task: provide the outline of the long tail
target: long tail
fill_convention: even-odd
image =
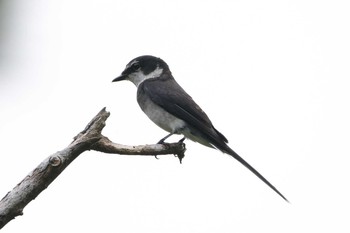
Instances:
[[[282,192],[279,191],[266,179],[256,170],[247,162],[235,152],[227,145],[225,144],[224,148],[222,148],[223,146],[221,145],[219,149],[225,153],[229,154],[230,155],[240,162],[243,165],[247,168],[253,173],[261,180],[272,189],[280,196],[286,201],[289,202],[285,196],[280,193]]]

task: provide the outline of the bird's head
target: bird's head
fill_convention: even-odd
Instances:
[[[145,55],[146,56],[141,56],[134,59],[129,62],[124,70],[121,75],[111,81],[114,82],[124,80],[128,80],[132,82],[138,87],[144,80],[154,78],[158,78],[165,72],[169,72],[169,68],[167,64],[161,59],[153,56]]]

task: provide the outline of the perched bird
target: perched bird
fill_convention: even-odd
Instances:
[[[125,69],[119,77],[115,78],[112,82],[124,80],[128,80],[135,84],[137,88],[137,100],[139,105],[145,114],[157,125],[169,133],[169,134],[158,142],[163,143],[165,139],[174,134],[181,134],[185,137],[193,141],[198,142],[208,147],[215,148],[223,152],[232,156],[258,177],[285,200],[288,201],[277,189],[256,170],[227,145],[228,141],[225,136],[216,129],[206,114],[194,101],[175,80],[167,64],[162,59],[152,56],[139,56],[132,60],[127,64]]]

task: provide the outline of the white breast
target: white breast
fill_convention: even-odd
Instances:
[[[162,108],[155,104],[148,98],[142,103],[143,104],[139,103],[141,108],[148,117],[157,125],[166,131],[170,133],[180,133],[181,129],[183,129],[186,125],[186,123],[182,120],[169,113]]]

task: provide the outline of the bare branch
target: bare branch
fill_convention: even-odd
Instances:
[[[122,145],[117,143],[111,142],[108,138],[104,136],[92,146],[92,149],[98,151],[106,153],[120,154],[127,155],[153,155],[151,156],[159,155],[163,155],[174,154],[179,155],[185,151],[185,145],[181,143],[170,143],[158,144],[146,145],[132,146]]]
[[[83,131],[78,134],[70,145],[64,149],[55,153],[47,158],[21,181],[12,191],[8,192],[0,202],[0,229],[17,216],[23,214],[23,210],[26,205],[35,198],[54,181],[57,176],[76,158],[82,153],[87,150],[94,150],[106,153],[122,154],[127,155],[154,155],[176,154],[181,161],[184,156],[185,146],[182,142],[176,143],[168,143],[152,145],[134,146],[127,146],[111,142],[109,139],[101,134],[106,121],[110,114],[103,108],[88,124]]]

